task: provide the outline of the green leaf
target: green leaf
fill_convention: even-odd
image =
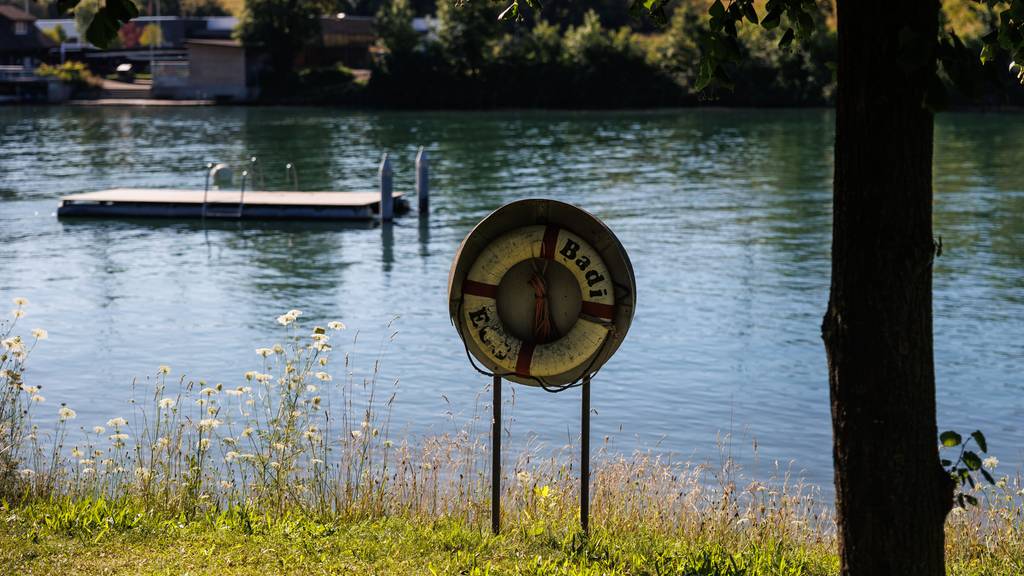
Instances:
[[[747,3],[742,6],[743,16],[749,21],[754,24],[758,24],[759,20],[755,9],[752,3]]]
[[[987,443],[984,435],[979,429],[971,433],[971,437],[975,440],[979,448],[983,453],[987,453]]]
[[[989,472],[982,468],[980,471],[982,475],[985,479],[987,481],[992,485],[996,484],[994,479]]]
[[[963,495],[964,499],[970,504],[974,506],[978,506],[978,500],[974,496],[968,495],[964,494],[966,495]]]
[[[940,464],[944,467],[950,466],[952,463],[950,460],[946,459],[941,459],[940,462]]]
[[[769,12],[761,22],[762,27],[769,30],[776,28],[780,24],[783,11],[779,7]]]
[[[946,431],[941,433],[939,438],[941,443],[945,447],[954,447],[960,445],[962,441],[962,437],[954,431]]]
[[[785,48],[791,45],[795,35],[793,28],[788,28],[780,40],[778,46],[781,48]]]
[[[964,453],[962,458],[964,463],[968,469],[974,471],[982,469],[982,460],[977,454],[972,451],[968,451]]]
[[[724,6],[720,0],[716,0],[709,9],[709,13],[713,18],[718,19],[724,18],[726,12]]]

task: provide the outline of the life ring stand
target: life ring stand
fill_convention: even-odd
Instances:
[[[630,324],[635,303],[635,287],[631,266],[618,240],[600,221],[575,206],[551,200],[525,200],[506,205],[488,216],[467,236],[459,250],[449,280],[450,315],[464,343],[467,355],[475,368],[482,373],[556,392],[579,384],[584,377],[593,375],[617,348]]]

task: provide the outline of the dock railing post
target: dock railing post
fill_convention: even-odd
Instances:
[[[427,154],[422,145],[419,149],[416,157],[415,186],[418,199],[419,212],[421,216],[429,213],[429,162]]]
[[[500,518],[501,480],[501,406],[502,378],[494,374],[492,382],[493,399],[492,404],[493,411],[492,428],[492,445],[491,454],[492,458],[491,469],[491,513],[492,533],[496,535],[500,533],[501,522]]]
[[[388,222],[393,219],[393,174],[390,161],[387,153],[383,153],[382,159],[379,170],[379,183],[381,195],[380,212],[380,217],[382,221]]]

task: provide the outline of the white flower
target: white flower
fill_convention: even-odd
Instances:
[[[204,395],[208,397],[214,395],[218,393],[218,391],[216,388],[206,387],[200,391],[200,394]]]
[[[81,472],[83,476],[91,475],[95,473],[95,469],[87,467],[82,469]]]
[[[279,316],[276,320],[280,325],[286,326],[294,322],[295,318],[287,314]]]
[[[312,458],[310,461],[311,465],[316,466],[322,465],[325,462],[321,459],[316,458]]]
[[[246,372],[245,372],[244,376],[248,381],[252,381],[258,373],[255,371],[251,370]]]
[[[273,354],[274,350],[270,348],[259,348],[255,350],[257,354],[265,358],[266,358]]]
[[[264,373],[258,373],[253,377],[257,382],[264,383],[268,382],[272,379],[272,375]]]
[[[329,336],[323,333],[311,333],[311,339],[317,342],[326,342],[329,338]]]
[[[158,373],[160,374],[164,374],[165,375],[170,373],[171,369],[169,365],[160,365],[158,369]]]
[[[201,430],[209,430],[218,427],[222,423],[220,420],[213,418],[206,418],[199,421],[198,428]]]
[[[357,440],[362,437],[362,432],[359,430],[352,430],[350,433],[352,438]]]
[[[280,451],[284,451],[286,446],[282,443],[278,442],[279,443],[273,443],[272,446],[275,450]]]
[[[235,460],[239,457],[239,453],[235,451],[229,451],[225,454],[224,459],[227,462],[231,462]]]
[[[16,309],[11,311],[12,316],[15,318],[21,318],[25,316],[25,312],[20,309]]]
[[[339,321],[332,321],[328,323],[328,327],[333,330],[343,330],[346,328],[345,324]]]
[[[229,490],[233,487],[232,483],[226,480],[221,480],[220,483],[220,487],[225,490]]]
[[[275,461],[271,461],[269,464],[270,467],[274,469],[279,469],[281,464]]]
[[[129,435],[125,433],[116,433],[109,436],[109,439],[115,442],[115,443],[119,443],[129,438]]]
[[[249,437],[253,434],[254,430],[252,427],[246,427],[242,430],[241,435],[244,437]]]
[[[24,385],[23,387],[22,385],[22,390],[28,394],[35,394],[39,391],[39,387],[37,386]]]
[[[156,440],[154,447],[158,449],[166,448],[170,443],[170,439],[167,437],[161,437]]]
[[[135,475],[139,480],[146,481],[150,479],[152,474],[148,468],[144,467],[137,467],[134,471]]]
[[[393,441],[391,440],[385,440],[383,444],[384,446],[389,448],[393,446]]]
[[[176,403],[176,399],[170,397],[166,397],[162,399],[158,402],[159,408],[164,409],[170,409],[174,407]]]
[[[303,314],[301,310],[293,309],[286,313],[291,317],[297,318]]]
[[[229,390],[225,390],[225,394],[231,396],[237,397],[243,395],[244,391],[243,387],[240,386],[235,389]]]
[[[127,420],[121,417],[116,417],[118,418],[113,418],[107,421],[107,426],[116,428],[127,425]]]
[[[999,462],[998,458],[994,456],[989,456],[983,460],[982,464],[985,469],[990,470],[994,470],[998,466]]]
[[[26,298],[22,297],[16,297],[14,298],[13,299],[13,303],[18,306],[24,306],[28,304],[29,302]]]
[[[41,396],[43,395],[36,394],[32,396],[31,396],[30,400],[35,403],[41,403],[45,402],[45,397]]]
[[[65,406],[64,406],[59,409],[58,414],[61,421],[64,421],[74,419],[77,415],[75,411]]]
[[[48,333],[45,329],[37,328],[32,330],[31,334],[38,340],[44,340],[48,338]]]
[[[305,387],[306,392],[313,393],[317,391],[317,387],[314,385],[310,384]]]
[[[199,441],[197,445],[199,450],[201,451],[205,451],[209,448],[210,444],[210,440],[208,438],[204,438]]]
[[[35,474],[34,470],[25,468],[19,471],[19,474],[22,478],[27,479],[34,475]]]
[[[78,463],[80,464],[78,465],[86,466],[91,465],[94,463],[94,459],[80,459]]]
[[[277,343],[275,343],[272,349],[274,353],[279,354],[283,354],[284,352],[284,348],[281,344]]]
[[[92,430],[96,434],[102,434],[105,432],[105,428],[101,426],[94,426]]]
[[[324,382],[331,381],[331,376],[326,372],[320,371],[315,374],[316,378]]]
[[[74,447],[71,452],[72,457],[73,457],[77,459],[83,458],[84,454],[78,447]]]

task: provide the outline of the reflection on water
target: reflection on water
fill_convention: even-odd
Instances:
[[[357,345],[337,343],[359,370],[369,370],[394,316],[399,334],[383,360],[383,376],[402,381],[394,418],[413,434],[451,430],[450,408],[463,420],[474,414],[477,395],[488,383],[472,370],[446,314],[447,272],[459,241],[480,218],[507,201],[542,195],[581,205],[608,222],[632,256],[638,284],[638,313],[624,346],[595,380],[593,428],[613,451],[655,447],[680,459],[717,459],[716,435],[732,433],[734,454],[763,476],[777,460],[827,488],[831,478],[827,378],[819,325],[828,295],[832,117],[828,111],[741,111],[695,110],[640,113],[356,113],[333,110],[240,108],[146,109],[0,108],[0,115],[0,297],[27,296],[31,301],[29,324],[47,327],[52,339],[36,351],[29,378],[44,385],[51,406],[67,400],[85,427],[108,418],[127,397],[132,378],[150,375],[160,363],[213,382],[236,383],[255,363],[254,349],[281,337],[273,320],[282,311],[299,307],[313,323],[339,318],[360,332]],[[985,430],[1005,467],[1022,462],[1024,399],[1024,184],[1015,144],[1024,134],[1011,115],[942,115],[937,123],[935,228],[946,248],[935,269],[935,322],[940,427]],[[379,154],[391,152],[397,190],[412,191],[415,151],[422,144],[431,153],[431,217],[406,216],[389,225],[196,221],[57,221],[52,213],[61,194],[119,186],[202,187],[205,162],[226,161],[239,169],[255,154],[268,189],[286,186],[285,162],[297,164],[303,189],[375,189]],[[549,445],[561,446],[577,434],[579,391],[556,395],[518,387],[514,398],[511,451],[532,432]]]

